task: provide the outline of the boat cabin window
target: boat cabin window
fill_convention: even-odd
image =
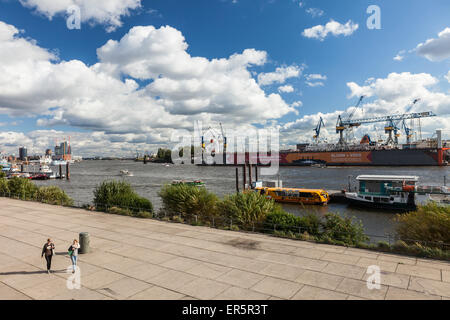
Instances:
[[[365,196],[365,199],[368,200],[372,200],[372,197],[368,196]]]
[[[381,193],[382,191],[382,182],[378,181],[361,181],[360,184],[360,192],[375,193]]]

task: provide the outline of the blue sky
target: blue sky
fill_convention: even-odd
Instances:
[[[449,82],[444,79],[450,68],[450,59],[432,61],[412,50],[428,39],[438,38],[438,34],[450,26],[450,2],[446,0],[421,1],[417,0],[357,0],[326,1],[322,0],[239,0],[235,3],[231,0],[142,0],[139,8],[130,10],[129,15],[120,15],[121,25],[111,32],[105,25],[94,18],[88,22],[82,21],[81,30],[68,30],[64,12],[53,12],[51,20],[40,8],[25,5],[26,1],[0,0],[0,21],[25,31],[15,37],[35,40],[34,45],[56,53],[61,61],[81,60],[88,68],[98,63],[97,49],[103,46],[110,39],[118,41],[136,26],[169,26],[181,32],[189,46],[187,52],[193,57],[203,57],[208,59],[227,58],[246,49],[254,49],[267,52],[267,60],[264,64],[248,66],[256,80],[259,73],[269,73],[280,67],[297,66],[301,71],[299,76],[286,79],[283,83],[274,83],[260,86],[266,95],[278,94],[288,106],[297,101],[302,101],[302,106],[296,108],[297,112],[282,112],[274,120],[280,125],[290,125],[295,130],[295,121],[307,115],[313,116],[320,112],[325,114],[346,109],[358,100],[347,84],[353,82],[362,88],[368,78],[385,79],[392,73],[428,74],[439,81],[431,85],[423,85],[432,92],[439,92],[445,95],[449,92]],[[50,112],[12,112],[12,105],[0,105],[0,132],[20,132],[26,135],[37,130],[53,130],[65,132],[108,132],[99,126],[81,125],[79,120],[70,120],[38,125],[37,119],[49,119],[55,116]],[[318,25],[324,25],[332,20],[345,24],[350,20],[352,24],[358,24],[358,28],[349,35],[329,35],[322,41],[302,35],[303,31]],[[375,4],[381,8],[381,30],[370,30],[366,27],[367,7]],[[315,74],[326,77],[322,84],[314,87],[308,86],[306,75]],[[138,79],[128,74],[122,74],[119,79],[133,78],[144,88],[152,79]],[[165,142],[163,138],[155,139],[155,131],[147,141],[150,146]],[[246,123],[240,120],[240,125],[264,125],[264,121],[255,121],[250,116]],[[377,89],[373,89],[374,93],[367,101],[375,103],[380,100]],[[293,92],[278,92],[281,85],[292,85]],[[316,118],[305,120],[312,132]],[[331,134],[334,123],[325,123]],[[314,16],[310,13],[312,7],[321,14]],[[399,61],[393,59],[399,52],[403,59]],[[144,135],[149,133],[141,131],[132,133]],[[294,143],[291,136],[286,143]],[[449,106],[438,106],[441,111]]]

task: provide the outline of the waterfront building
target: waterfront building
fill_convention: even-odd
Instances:
[[[19,150],[19,159],[23,161],[26,161],[27,159],[27,148],[25,147],[20,147]]]
[[[72,160],[71,152],[71,148],[70,143],[69,145],[67,141],[63,141],[59,146],[55,146],[54,159],[59,160]]]

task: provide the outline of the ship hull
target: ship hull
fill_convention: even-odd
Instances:
[[[434,166],[443,165],[439,162],[438,149],[399,149],[397,150],[382,150],[360,151],[350,151],[332,152],[328,151],[320,152],[294,152],[280,153],[280,165],[300,165],[306,160],[312,160],[318,163],[334,166],[421,166]]]
[[[275,154],[271,155],[264,155],[255,153],[237,154],[226,154],[226,165],[237,165],[250,162],[254,164],[263,165],[273,165],[277,160],[280,166],[309,166],[313,165],[342,166],[440,166],[445,165],[448,158],[448,153],[444,153],[442,149],[401,149],[350,151],[291,151],[279,152],[278,157]],[[215,159],[222,159],[221,155]],[[221,165],[222,161],[215,163]]]

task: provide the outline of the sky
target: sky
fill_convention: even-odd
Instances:
[[[179,129],[192,130],[199,120],[204,127],[218,128],[221,122],[226,131],[246,132],[256,128],[277,128],[280,132],[281,148],[289,148],[300,142],[312,142],[313,131],[321,116],[326,124],[321,133],[322,141],[336,142],[335,126],[338,115],[348,116],[361,95],[366,97],[355,112],[354,119],[409,112],[432,111],[439,116],[421,120],[423,138],[432,137],[436,129],[443,129],[444,138],[450,139],[450,2],[446,0],[342,0],[338,1],[308,0],[0,0],[0,152],[17,154],[19,146],[26,146],[30,153],[39,153],[70,137],[73,153],[82,156],[128,156],[171,145],[171,135]],[[360,127],[355,132],[355,140],[368,133],[373,140],[385,137],[382,123]],[[419,98],[419,102],[410,108],[412,101]]]

